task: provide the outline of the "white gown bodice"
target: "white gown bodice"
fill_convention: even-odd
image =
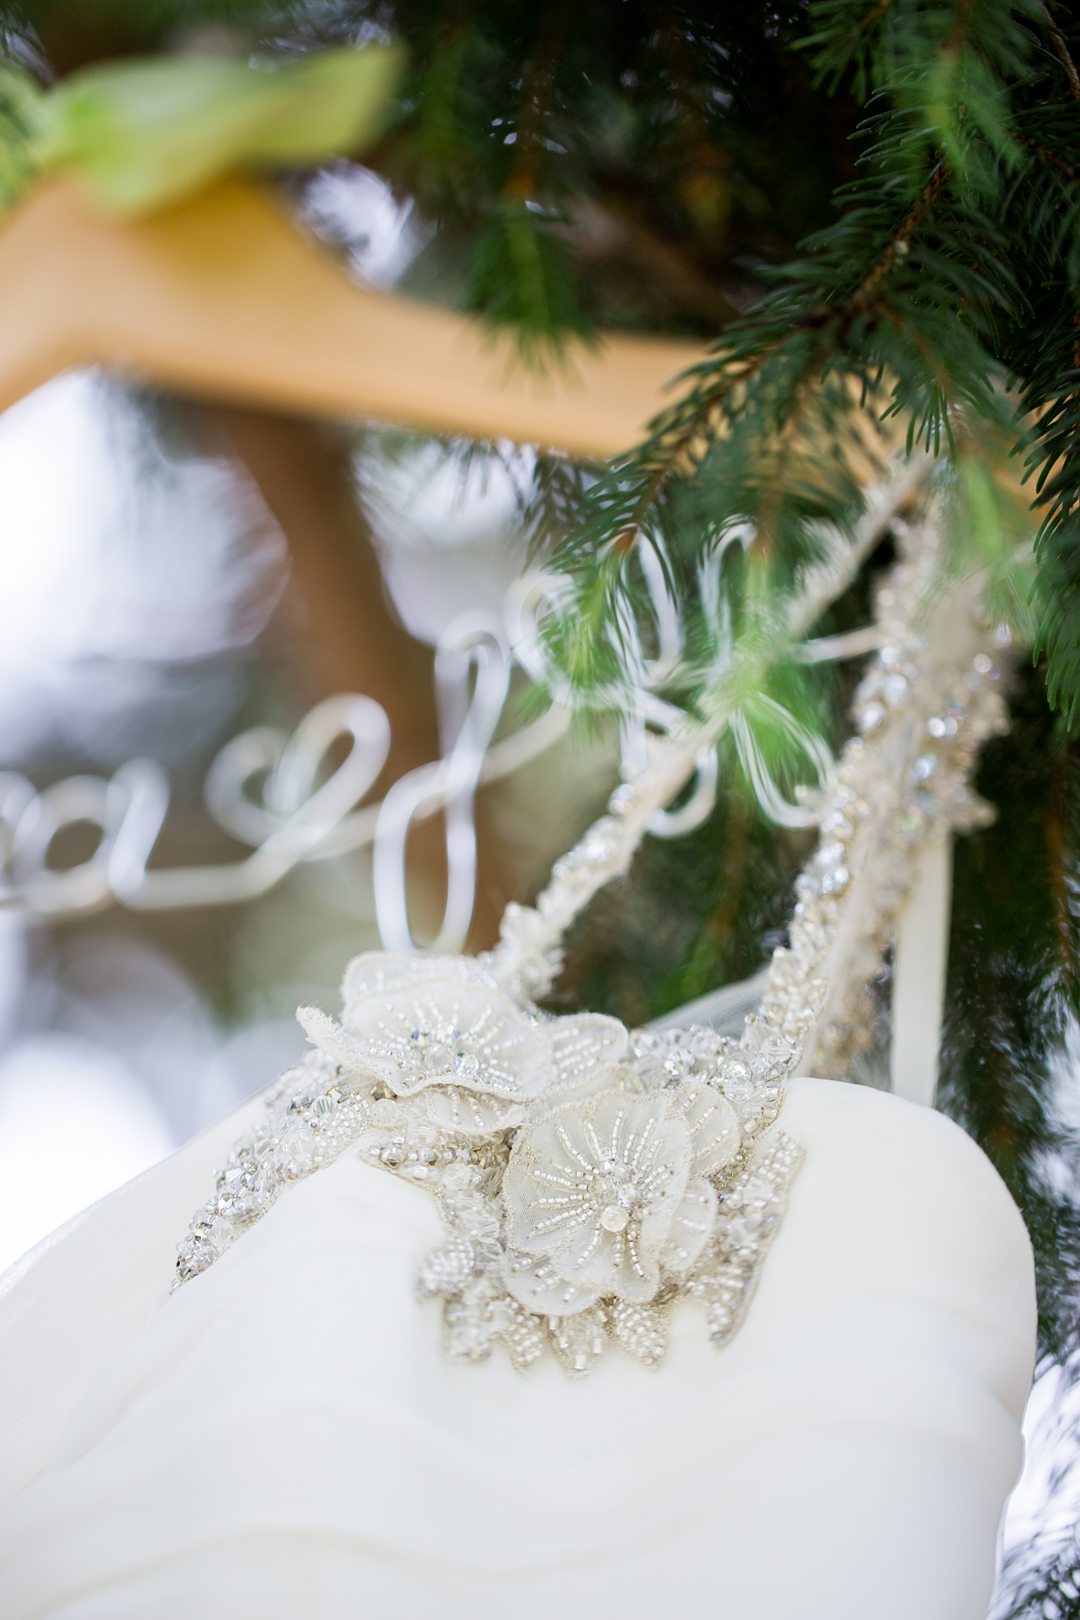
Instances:
[[[1035,1314],[1030,1246],[1015,1206],[982,1153],[944,1117],[874,1091],[805,1078],[791,1083],[783,1119],[807,1152],[748,1320],[727,1348],[713,1349],[690,1305],[676,1310],[668,1359],[657,1372],[615,1353],[580,1383],[546,1360],[521,1376],[501,1356],[475,1369],[443,1359],[433,1308],[415,1301],[416,1263],[439,1237],[439,1215],[429,1196],[348,1153],[291,1191],[206,1274],[169,1296],[173,1242],[248,1108],[68,1225],[8,1275],[0,1299],[0,1380],[7,1393],[0,1443],[0,1612],[6,1620],[349,1620],[396,1615],[458,1620],[731,1616],[755,1620],[983,1620],[992,1587],[998,1521],[1021,1462],[1020,1419],[1032,1371]]]

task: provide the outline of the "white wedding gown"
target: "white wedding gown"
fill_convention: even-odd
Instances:
[[[677,1308],[668,1360],[656,1371],[612,1352],[585,1381],[572,1382],[550,1358],[521,1376],[499,1355],[478,1368],[443,1359],[435,1306],[415,1301],[416,1263],[440,1236],[438,1209],[425,1192],[362,1162],[354,1150],[295,1187],[208,1272],[169,1295],[174,1245],[231,1141],[259,1110],[257,1101],[64,1228],[7,1275],[0,1296],[0,1613],[4,1620],[419,1620],[655,1619],[659,1616],[792,1620],[983,1620],[992,1587],[998,1520],[1021,1461],[1020,1419],[1033,1364],[1034,1300],[1030,1247],[1019,1215],[989,1162],[960,1130],[932,1111],[850,1085],[801,1078],[791,1083],[783,1125],[807,1151],[745,1325],[726,1349],[711,1348],[693,1304]]]
[[[209,1267],[169,1294],[176,1245],[236,1139],[265,1113],[260,1099],[57,1232],[0,1281],[0,1620],[713,1620],[984,1620],[992,1589],[999,1518],[1021,1463],[1020,1420],[1034,1361],[1035,1307],[1031,1250],[1019,1213],[986,1158],[960,1130],[929,1108],[847,1084],[795,1078],[779,1123],[805,1154],[744,1324],[723,1350],[710,1345],[701,1304],[673,1295],[667,1360],[651,1371],[613,1345],[583,1381],[573,1382],[550,1354],[520,1375],[501,1352],[475,1368],[443,1356],[438,1306],[416,1302],[417,1266],[445,1233],[435,1198],[351,1149],[292,1186]],[[967,793],[979,743],[1005,722],[978,581],[939,586],[941,531],[931,521],[902,525],[888,590],[878,593],[879,653],[855,700],[861,720],[816,809],[823,839],[799,881],[789,948],[774,953],[744,1049],[768,1073],[789,1074],[813,1018],[838,1031],[860,1015],[857,994],[890,938],[923,846],[980,818]],[[680,793],[724,723],[724,708],[657,742],[645,772],[621,786],[532,908],[510,907],[487,966],[369,956],[346,971],[344,1025],[316,1022],[354,1065],[369,1108],[391,1110],[379,1164],[402,1166],[394,1132],[423,1086],[437,1093],[463,1060],[461,1085],[522,1106],[497,1197],[504,1199],[518,1152],[541,1154],[539,1115],[577,1063],[578,1081],[608,1074],[604,1041],[570,1018],[560,1034],[530,1016],[557,971],[564,931],[603,884],[625,872],[654,817]],[[718,1143],[703,1130],[739,1092],[723,1063],[703,1082],[678,1060],[675,1093],[647,1091],[648,1125],[612,1126],[610,1156],[634,1148],[635,1176],[649,1131],[669,1132],[665,1174]],[[945,948],[918,924],[919,1005],[904,991],[895,1079],[910,1091],[940,1021]],[[623,1180],[618,1191],[589,1192],[601,1230],[622,1233],[641,1193]],[[643,1083],[644,1069],[620,1058],[605,1089],[574,1105],[591,1127],[593,1105]],[[526,1200],[497,1216],[507,1290]],[[449,1180],[463,1163],[450,1130],[450,1156],[425,1158]],[[535,1196],[536,1232],[564,1221],[540,1210],[572,1199]],[[822,603],[809,576],[799,622],[812,625]],[[603,1182],[612,1171],[602,1148],[580,1166]],[[495,1043],[480,1083],[470,1040]],[[643,1297],[620,1277],[613,1308]],[[492,1165],[476,1159],[465,1172],[480,1184]],[[488,1125],[480,1149],[510,1127]]]

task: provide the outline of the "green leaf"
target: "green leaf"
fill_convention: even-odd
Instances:
[[[390,45],[333,49],[274,67],[209,57],[178,57],[129,61],[92,68],[73,76],[42,101],[37,157],[42,166],[72,170],[80,176],[101,204],[123,214],[137,214],[167,205],[235,169],[255,164],[305,164],[360,150],[379,132],[402,69],[402,51]]]
[[[467,297],[467,307],[494,322],[516,328],[523,359],[540,364],[559,355],[569,334],[584,339],[588,326],[581,313],[576,279],[566,244],[556,232],[557,221],[520,198],[504,196],[492,210],[490,220],[477,239]]]
[[[28,74],[10,63],[0,63],[0,208],[5,208],[13,202],[35,169],[34,146],[45,98],[40,88]]]

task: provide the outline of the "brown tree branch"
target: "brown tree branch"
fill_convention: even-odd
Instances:
[[[1047,23],[1049,36],[1053,49],[1064,69],[1071,93],[1075,99],[1080,100],[1080,75],[1063,36],[1057,27],[1047,5],[1042,5],[1042,10]]]

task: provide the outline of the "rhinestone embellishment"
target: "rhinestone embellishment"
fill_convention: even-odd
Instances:
[[[299,1017],[316,1046],[270,1095],[268,1121],[234,1148],[210,1203],[197,1213],[178,1255],[177,1284],[189,1281],[213,1263],[288,1187],[353,1147],[372,1165],[425,1186],[438,1200],[446,1238],[420,1265],[419,1293],[442,1302],[445,1346],[454,1357],[479,1362],[501,1343],[520,1370],[548,1351],[573,1375],[586,1372],[615,1344],[652,1366],[663,1358],[671,1306],[682,1296],[702,1302],[709,1336],[723,1344],[738,1323],[779,1218],[800,1151],[774,1128],[792,1050],[748,1051],[706,1029],[632,1036],[616,1020],[594,1015],[552,1018],[503,989],[479,959],[395,958],[378,953],[354,961],[346,975],[342,1021],[305,1007]]]
[[[774,951],[761,1000],[737,1043],[706,1028],[630,1034],[610,1017],[547,1017],[534,1004],[559,972],[564,930],[595,892],[626,869],[653,813],[680,786],[701,742],[675,736],[650,773],[614,792],[606,813],[559,864],[534,907],[508,906],[497,947],[484,958],[361,956],[346,971],[341,1022],[312,1007],[299,1012],[315,1048],[267,1094],[267,1119],[238,1144],[179,1248],[176,1283],[185,1284],[215,1262],[293,1183],[355,1148],[373,1165],[426,1187],[437,1200],[446,1235],[419,1266],[419,1295],[441,1301],[445,1347],[454,1358],[482,1362],[500,1344],[521,1370],[549,1351],[571,1375],[584,1374],[616,1345],[650,1367],[664,1357],[672,1307],[682,1299],[699,1305],[710,1340],[725,1345],[743,1319],[802,1153],[776,1125],[784,1084],[809,1040],[819,1068],[838,1075],[869,1037],[864,995],[892,935],[919,849],[937,831],[977,825],[989,814],[970,786],[979,746],[1007,724],[1000,688],[1007,637],[985,620],[978,590],[960,584],[956,601],[938,591],[941,539],[933,523],[900,531],[898,561],[877,594],[882,646],[855,698],[856,729],[819,798],[821,841],[798,881],[789,942]],[[923,608],[940,599],[951,607],[933,659],[927,657]]]

